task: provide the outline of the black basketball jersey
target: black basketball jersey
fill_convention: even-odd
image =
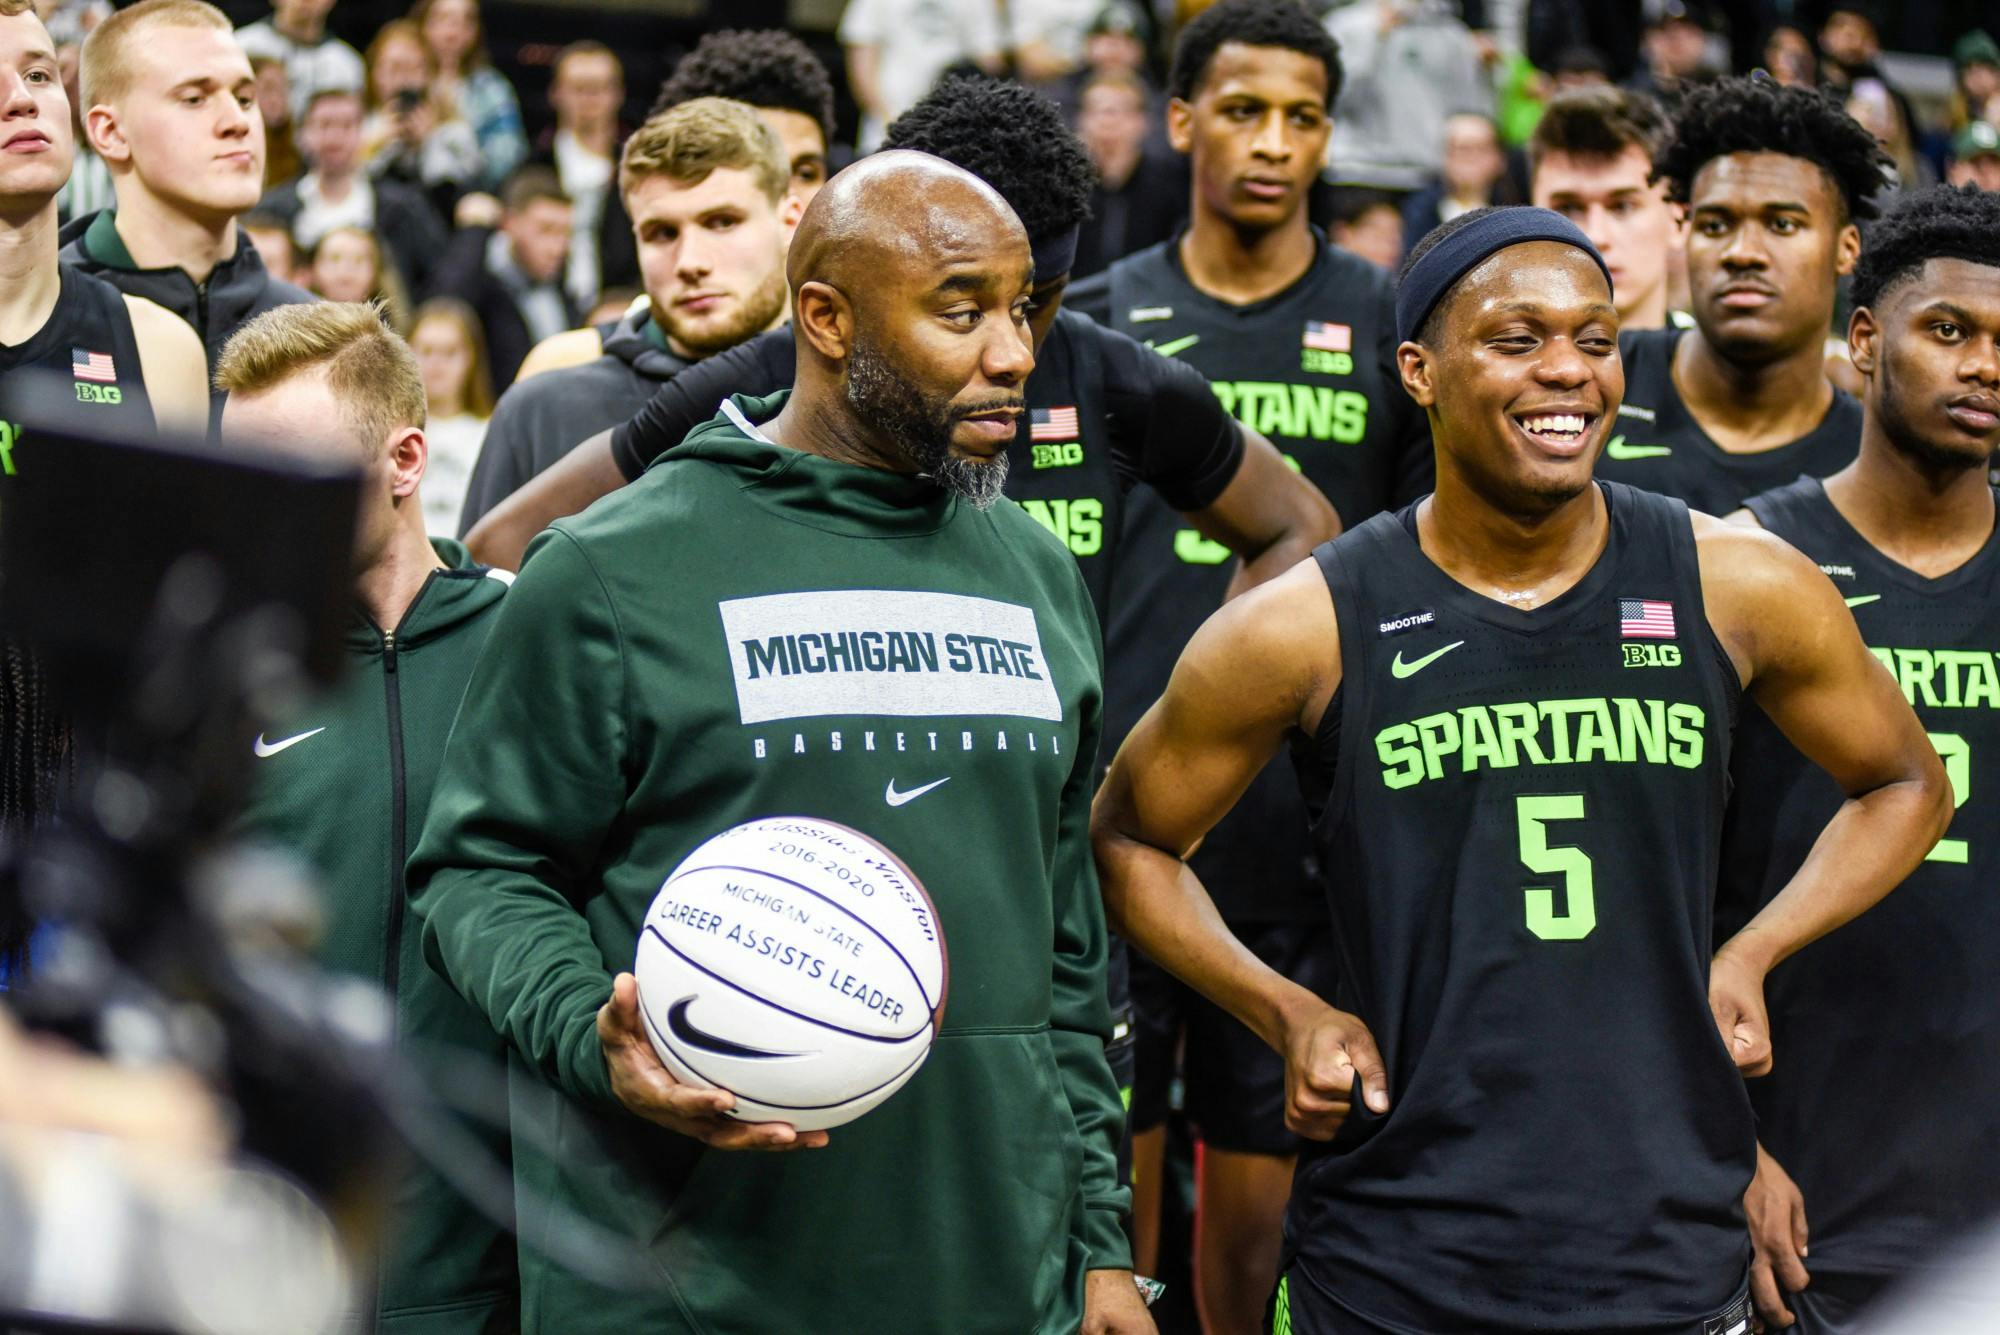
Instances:
[[[1329,247],[1315,233],[1316,259],[1296,284],[1260,302],[1235,306],[1203,293],[1190,282],[1178,258],[1178,238],[1121,260],[1070,298],[1111,325],[1206,376],[1215,395],[1238,420],[1269,438],[1326,495],[1348,526],[1429,487],[1428,427],[1396,377],[1393,290],[1388,274],[1354,255]],[[1176,513],[1147,495],[1130,501],[1106,646],[1106,756],[1161,694],[1186,642],[1223,600],[1233,568],[1228,550],[1205,539]],[[1277,764],[1258,777],[1237,807],[1207,837],[1193,864],[1232,921],[1311,920],[1324,917],[1312,874],[1304,811],[1286,767]]]
[[[1883,556],[1840,515],[1817,480],[1803,479],[1748,502],[1758,521],[1822,566],[1845,596],[1868,647],[1898,679],[1944,761],[1959,807],[1945,836],[1918,869],[1877,907],[1776,967],[1766,983],[1776,1065],[1770,1077],[1750,1082],[1762,1141],[1802,1188],[1810,1229],[1813,1273],[1889,1275],[1938,1260],[1941,1251],[2000,1210],[2000,897],[2000,677],[2000,532],[1959,569],[1930,580]],[[1746,709],[1734,762],[1739,781],[1724,844],[1717,929],[1732,930],[1786,885],[1843,799],[1834,781],[1799,755],[1764,715]]]
[[[1739,1202],[1755,1167],[1749,1098],[1707,1005],[1711,910],[1739,680],[1705,615],[1693,531],[1681,502],[1606,483],[1610,543],[1578,585],[1529,612],[1474,594],[1435,566],[1416,540],[1415,507],[1373,519],[1317,551],[1337,612],[1343,680],[1317,737],[1299,747],[1333,917],[1344,961],[1341,1005],[1367,1021],[1387,1064],[1392,1108],[1384,1117],[1356,1107],[1333,1142],[1305,1150],[1285,1224],[1291,1272],[1380,1326],[1423,1331],[1661,1331],[1722,1310],[1743,1283],[1750,1252]]]
[[[0,476],[11,476],[32,465],[32,432],[23,429],[20,411],[31,395],[42,412],[55,404],[74,405],[77,418],[85,427],[97,422],[145,431],[154,426],[134,330],[123,295],[106,281],[61,265],[59,297],[48,320],[29,340],[17,346],[0,345]]]
[[[1693,509],[1721,517],[1739,508],[1746,499],[1802,476],[1824,477],[1846,466],[1858,453],[1862,416],[1858,400],[1836,388],[1827,414],[1809,434],[1772,449],[1740,454],[1723,450],[1692,417],[1672,380],[1671,369],[1675,350],[1686,329],[1629,330],[1619,339],[1627,386],[1611,436],[1595,467],[1596,476],[1683,499]]]

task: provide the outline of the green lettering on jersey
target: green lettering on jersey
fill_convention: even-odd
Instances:
[[[13,452],[20,439],[20,427],[13,422],[0,421],[0,475],[12,476],[16,474],[17,470],[13,457]]]
[[[1077,466],[1083,462],[1083,447],[1078,441],[1058,444],[1034,444],[1031,448],[1031,466],[1037,470]]]
[[[75,384],[75,395],[78,402],[115,405],[122,402],[122,392],[119,386],[80,382]]]
[[[1376,734],[1376,750],[1386,788],[1401,789],[1453,773],[1579,764],[1647,764],[1697,768],[1705,755],[1705,712],[1698,704],[1626,697],[1591,697],[1565,700],[1468,705],[1385,727]]]
[[[1266,436],[1356,445],[1365,437],[1370,403],[1365,393],[1316,385],[1298,385],[1275,382],[1216,380],[1210,384],[1226,410],[1244,424]]]
[[[1996,671],[1996,655],[1989,651],[1957,649],[1931,649],[1871,646],[1870,651],[1892,673],[1910,705],[1933,709],[2000,708],[2000,671]]]
[[[1232,554],[1226,546],[1207,538],[1196,529],[1181,529],[1176,532],[1174,542],[1174,553],[1177,559],[1189,564],[1208,565],[1220,564],[1230,559]]]
[[[1026,511],[1065,544],[1073,555],[1080,557],[1092,556],[1101,552],[1103,544],[1104,516],[1102,501],[1094,498],[1079,498],[1070,500],[1052,500],[1030,499],[1020,502]]]
[[[1350,354],[1305,347],[1301,353],[1301,370],[1310,373],[1345,376],[1351,374],[1354,363]]]

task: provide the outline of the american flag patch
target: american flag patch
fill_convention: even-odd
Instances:
[[[1030,414],[1030,441],[1063,442],[1075,440],[1080,433],[1078,409],[1074,406],[1061,406],[1049,409],[1031,409]]]
[[[1620,599],[1621,633],[1624,638],[1672,638],[1676,636],[1675,618],[1672,603],[1664,601],[1633,599]]]
[[[1317,321],[1306,321],[1301,343],[1304,348],[1339,353],[1351,353],[1352,335],[1350,325]]]
[[[73,374],[76,379],[107,383],[114,383],[117,378],[113,357],[108,354],[88,351],[72,347]]]

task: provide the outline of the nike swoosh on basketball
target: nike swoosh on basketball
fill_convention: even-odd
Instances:
[[[1852,608],[1872,603],[1879,600],[1883,595],[1877,594],[1873,595],[1859,595],[1843,599],[1847,607]]]
[[[1465,641],[1458,641],[1444,646],[1415,660],[1405,663],[1399,650],[1392,661],[1392,673],[1395,678],[1402,679],[1415,675],[1433,662],[1462,645]]]
[[[266,742],[262,734],[258,736],[253,745],[254,754],[259,758],[267,758],[275,755],[326,730],[324,726],[272,743]]]
[[[707,1032],[694,1025],[685,1014],[695,997],[690,995],[674,1003],[667,1013],[667,1027],[673,1036],[689,1046],[726,1056],[750,1059],[781,1059],[799,1056],[803,1054],[772,1051],[750,1047]]]
[[[1605,455],[1613,460],[1628,461],[1670,455],[1673,447],[1657,445],[1627,445],[1624,436],[1621,434],[1614,437],[1606,444]]]
[[[1147,344],[1158,354],[1168,358],[1173,358],[1180,352],[1197,344],[1202,337],[1198,334],[1192,334],[1157,345]]]
[[[918,798],[949,781],[950,775],[940,779],[908,791],[898,792],[893,779],[889,781],[885,789],[884,800],[890,807],[899,807]]]

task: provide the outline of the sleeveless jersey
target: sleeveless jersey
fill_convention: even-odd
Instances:
[[[1260,302],[1237,306],[1206,295],[1188,280],[1173,240],[1117,262],[1098,284],[1105,322],[1206,375],[1216,396],[1242,423],[1266,436],[1326,495],[1349,527],[1428,486],[1430,450],[1426,425],[1394,373],[1393,287],[1387,274],[1352,254],[1329,247],[1315,233],[1316,257],[1307,272],[1289,288]],[[1107,640],[1106,756],[1160,695],[1188,639],[1222,603],[1234,566],[1227,549],[1208,541],[1152,496],[1136,495],[1130,500]],[[1231,921],[1297,921],[1323,918],[1311,865],[1305,813],[1286,767],[1275,764],[1258,777],[1234,811],[1209,833],[1193,864]],[[1088,291],[1070,300],[1092,304]]]
[[[33,432],[22,428],[21,412],[32,396],[43,412],[51,403],[74,404],[78,423],[150,432],[155,424],[142,377],[141,360],[129,312],[121,293],[108,282],[62,264],[59,295],[50,317],[32,337],[19,346],[0,345],[0,476],[11,476],[32,465]]]
[[[1596,476],[1683,499],[1692,509],[1722,517],[1740,507],[1747,498],[1786,483],[1801,475],[1824,477],[1851,463],[1858,451],[1862,414],[1858,400],[1836,388],[1827,414],[1809,434],[1775,448],[1751,453],[1731,453],[1721,448],[1693,418],[1672,381],[1671,368],[1676,348],[1686,329],[1628,331],[1619,341],[1627,388],[1612,435],[1595,466]]]
[[[1343,680],[1317,736],[1298,748],[1344,964],[1341,1005],[1366,1020],[1388,1066],[1391,1112],[1376,1117],[1358,1102],[1333,1142],[1305,1150],[1284,1229],[1289,1272],[1372,1323],[1419,1331],[1652,1331],[1674,1329],[1723,1309],[1742,1286],[1750,1253],[1740,1202],[1755,1165],[1748,1095],[1708,1009],[1710,916],[1739,683],[1705,616],[1693,531],[1682,503],[1606,483],[1610,543],[1580,583],[1544,607],[1526,612],[1470,592],[1430,561],[1416,540],[1415,507],[1371,520],[1316,553],[1337,610]]]
[[[1959,807],[1945,836],[1918,869],[1877,907],[1776,967],[1765,986],[1774,1041],[1774,1072],[1750,1083],[1763,1143],[1800,1185],[1810,1226],[1812,1273],[1887,1276],[1927,1263],[2000,1207],[2000,896],[2000,670],[2000,532],[1961,568],[1930,580],[1883,556],[1840,515],[1817,480],[1803,479],[1748,502],[1759,521],[1822,566],[1846,598],[1867,645],[1897,678],[1945,762]],[[1718,907],[1718,928],[1744,921],[1786,884],[1843,798],[1834,781],[1804,759],[1758,710],[1749,709],[1738,734],[1738,795],[1727,830]]]

